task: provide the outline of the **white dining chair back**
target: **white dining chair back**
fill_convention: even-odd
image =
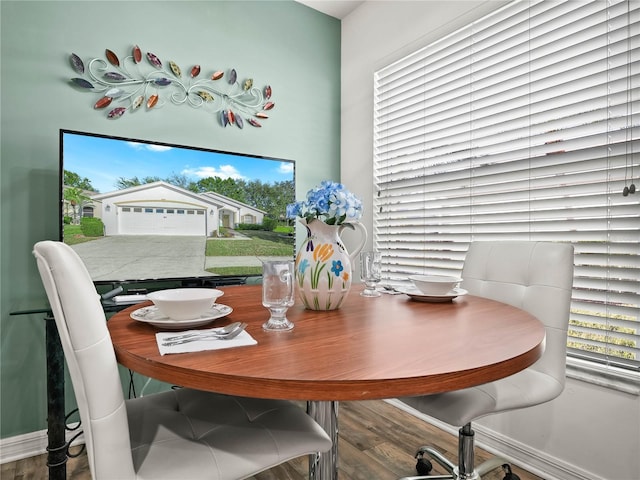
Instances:
[[[299,406],[287,401],[250,399],[180,388],[125,401],[115,355],[99,296],[83,262],[73,249],[61,242],[43,241],[34,245],[34,255],[56,324],[75,393],[83,430],[90,471],[94,479],[118,480],[139,479],[188,479],[229,480],[245,478],[299,456],[327,451],[332,446],[329,437]]]
[[[132,461],[123,461],[131,454],[126,407],[116,361],[99,296],[85,267],[78,256],[68,246],[55,242],[40,242],[33,247],[40,274],[54,317],[72,382],[77,404],[83,427],[83,433],[90,469],[95,478],[105,472],[114,478],[119,477],[123,479],[135,478]],[[113,457],[121,460],[117,462],[112,462]],[[99,453],[109,451],[109,455]]]
[[[566,345],[573,280],[573,248],[570,244],[530,241],[471,242],[464,262],[461,285],[469,294],[488,298],[517,307],[535,316],[544,324],[546,334],[544,351],[540,359],[527,369],[505,378],[471,388],[434,395],[403,398],[402,401],[422,413],[451,425],[461,427],[459,442],[459,459],[457,464],[448,461],[431,447],[421,447],[416,456],[429,455],[452,473],[451,478],[479,478],[482,474],[504,461],[497,459],[480,466],[474,474],[473,457],[473,433],[470,422],[490,414],[529,407],[550,401],[561,394],[565,385]],[[420,476],[407,479],[428,478]]]
[[[561,393],[565,384],[567,334],[573,281],[573,246],[569,244],[545,242],[519,241],[475,242],[471,244],[466,256],[462,273],[463,287],[471,294],[503,302],[524,310],[539,319],[546,326],[545,350],[540,360],[523,372],[527,375],[537,371],[544,376],[546,389],[540,389],[537,396],[543,401],[549,401]],[[516,408],[528,406],[521,397]],[[536,402],[532,396],[531,402]]]

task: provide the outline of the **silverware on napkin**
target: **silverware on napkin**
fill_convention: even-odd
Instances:
[[[222,334],[214,332],[208,332],[200,334],[195,334],[192,336],[171,341],[164,340],[161,346],[171,346],[178,345],[191,342],[205,340],[229,340],[234,338],[242,332],[246,328],[247,324],[242,322],[237,328],[233,330],[229,333]]]
[[[163,341],[173,341],[191,337],[200,336],[209,334],[213,334],[221,336],[226,335],[232,333],[241,326],[241,322],[235,322],[223,327],[221,327],[214,330],[208,330],[194,331],[164,338]]]

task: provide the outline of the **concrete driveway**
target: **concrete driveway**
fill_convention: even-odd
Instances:
[[[214,276],[205,270],[205,252],[206,238],[202,236],[173,236],[123,235],[107,237],[71,246],[83,260],[93,280],[122,280]]]

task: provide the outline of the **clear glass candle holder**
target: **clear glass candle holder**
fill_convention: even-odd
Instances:
[[[360,253],[360,270],[361,280],[365,283],[365,288],[361,293],[362,296],[369,297],[377,297],[381,295],[379,291],[376,290],[376,285],[381,281],[381,256],[380,252],[370,251],[365,251]]]
[[[279,261],[267,261],[263,262],[262,294],[262,300],[263,306],[269,309],[270,317],[268,321],[263,324],[263,329],[269,331],[284,331],[291,330],[295,325],[286,318],[287,309],[294,305],[295,296],[294,261]]]

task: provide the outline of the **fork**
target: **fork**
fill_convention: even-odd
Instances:
[[[234,330],[227,334],[208,333],[181,339],[172,341],[166,341],[162,343],[162,346],[173,346],[191,342],[195,341],[206,340],[229,340],[234,338],[238,335],[245,329],[247,325],[246,323],[241,323],[238,328]]]
[[[169,341],[180,340],[185,338],[201,336],[209,334],[221,336],[227,335],[235,331],[241,324],[241,322],[235,322],[223,327],[219,328],[214,331],[205,332],[201,331],[186,333],[164,338],[164,341]]]

